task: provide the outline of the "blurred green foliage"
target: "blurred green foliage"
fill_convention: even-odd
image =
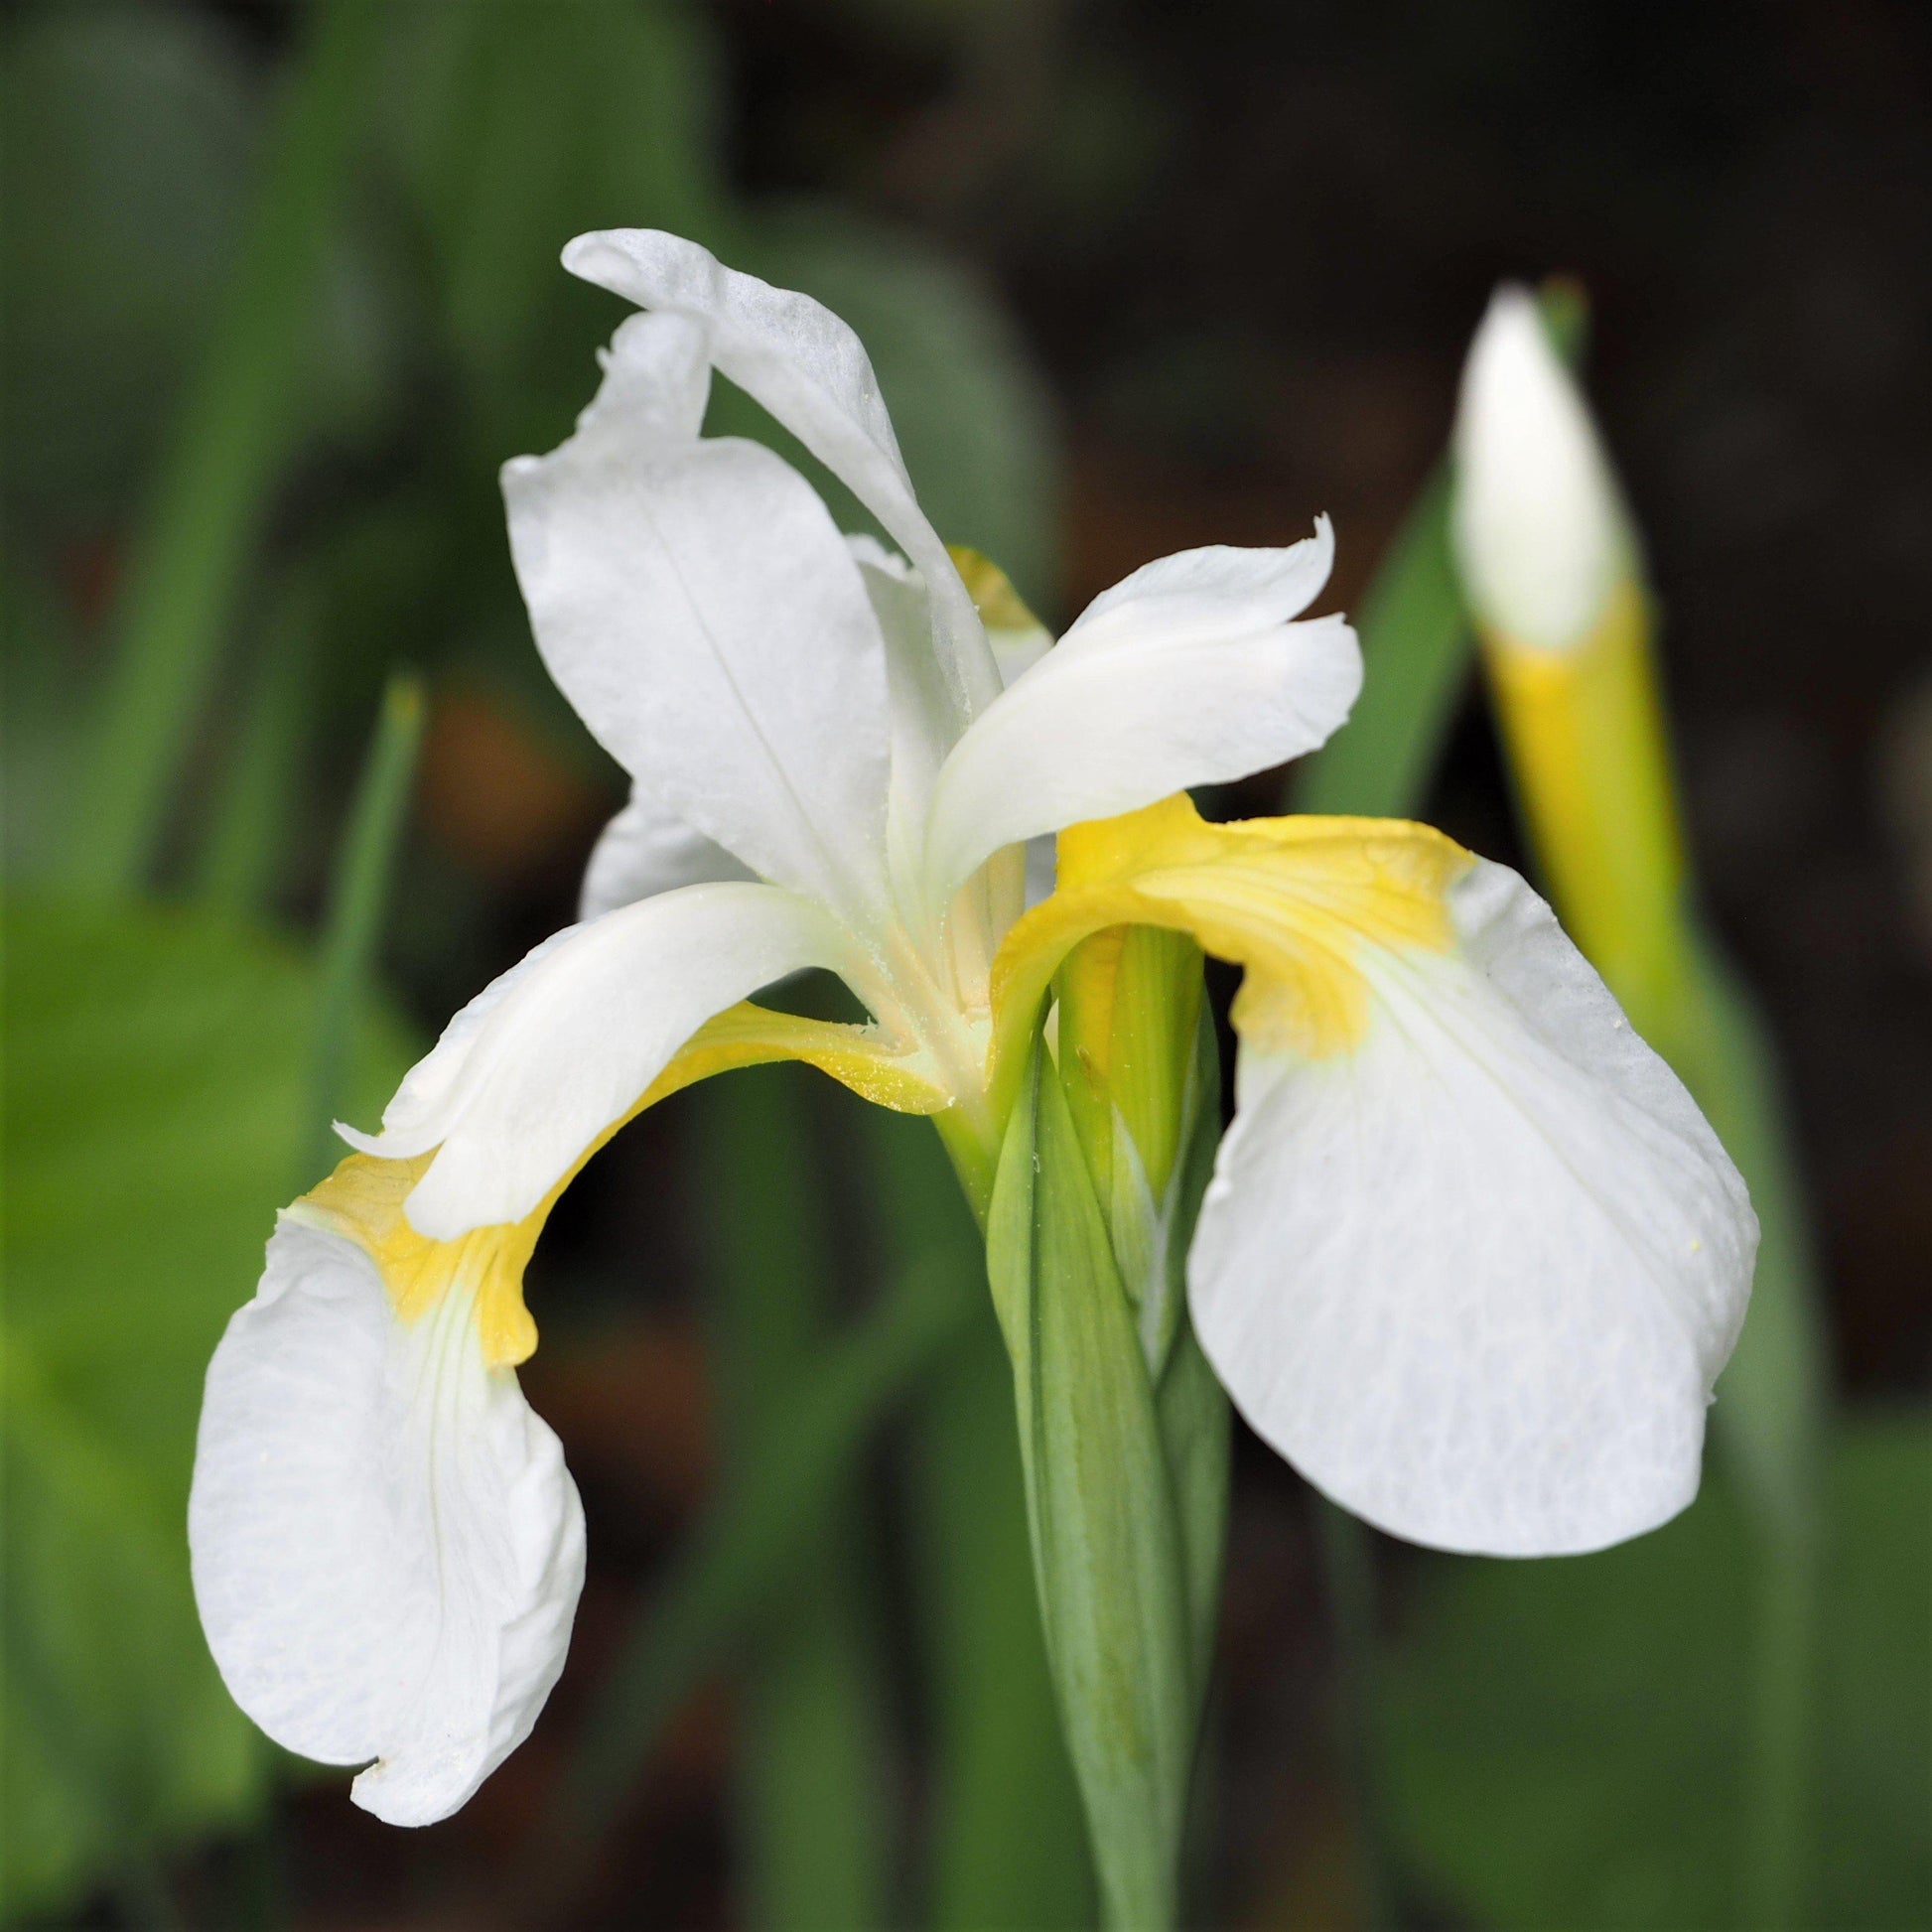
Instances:
[[[268,1751],[228,1699],[207,1656],[190,1596],[184,1525],[203,1373],[229,1314],[251,1293],[271,1212],[305,1159],[319,975],[299,951],[221,917],[15,897],[6,902],[6,1146],[5,1486],[4,1673],[0,1675],[0,1849],[8,1912],[54,1908],[191,1834],[232,1824],[258,1799]],[[347,1095],[360,1110],[377,1106],[414,1055],[408,1033],[380,1012],[360,1031]]]
[[[1420,1872],[1459,1914],[1503,1932],[1678,1932],[1678,1928],[1751,1926],[1750,1883],[1738,1858],[1748,1788],[1755,1546],[1751,1513],[1734,1483],[1715,1474],[1694,1509],[1655,1534],[1599,1555],[1533,1564],[1423,1558],[1406,1640],[1390,1665],[1392,1766],[1408,1847]],[[1801,1924],[1847,1929],[1922,1926],[1932,1905],[1932,1434],[1920,1416],[1864,1416],[1841,1430],[1828,1482],[1821,1715],[1814,1778],[1820,1795],[1814,1885]]]

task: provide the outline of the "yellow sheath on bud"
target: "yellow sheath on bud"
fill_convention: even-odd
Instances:
[[[1649,649],[1649,608],[1636,581],[1626,575],[1612,594],[1596,626],[1576,645],[1558,651],[1522,644],[1491,628],[1483,631],[1484,652],[1504,736],[1538,853],[1549,873],[1553,897],[1569,929],[1644,1026],[1652,1020],[1681,967],[1685,867],[1663,718]]]

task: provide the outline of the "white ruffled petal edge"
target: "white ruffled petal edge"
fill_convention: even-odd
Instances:
[[[724,266],[699,244],[659,230],[616,229],[579,234],[563,250],[565,269],[652,311],[687,316],[705,326],[712,362],[791,432],[853,491],[920,571],[932,601],[934,640],[956,712],[949,738],[998,692],[998,673],[971,601],[947,552],[917,504],[872,365],[854,331],[815,300]]]
[[[278,1743],[324,1763],[373,1763],[353,1782],[354,1801],[389,1823],[420,1826],[450,1815],[528,1733],[562,1668],[584,1573],[583,1513],[555,1436],[525,1403],[513,1371],[485,1366],[468,1293],[457,1287],[415,1323],[398,1320],[372,1259],[347,1239],[290,1214],[281,1217],[256,1297],[233,1316],[209,1367],[188,1522],[196,1594],[212,1654],[235,1701]]]
[[[1019,676],[964,734],[939,771],[927,831],[925,866],[931,902],[943,905],[962,881],[995,850],[1076,823],[1132,811],[1191,785],[1235,780],[1314,750],[1344,721],[1361,687],[1361,659],[1354,633],[1339,616],[1291,622],[1326,582],[1334,551],[1330,525],[1321,517],[1314,536],[1282,550],[1201,549],[1149,564],[1100,597],[1052,648]]]
[[[1375,998],[1368,1035],[1354,1051],[1313,1061],[1241,1047],[1235,1120],[1222,1145],[1189,1259],[1190,1305],[1202,1347],[1249,1424],[1327,1495],[1393,1534],[1449,1550],[1517,1556],[1590,1551],[1653,1528],[1689,1504],[1697,1490],[1707,1404],[1744,1316],[1758,1232],[1741,1179],[1680,1081],[1636,1034],[1544,903],[1509,870],[1481,862],[1449,892],[1460,953],[1365,959]]]

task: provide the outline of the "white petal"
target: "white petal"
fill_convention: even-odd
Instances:
[[[1632,567],[1632,545],[1616,483],[1582,395],[1551,344],[1534,300],[1518,286],[1499,289],[1477,333],[1464,370],[1455,431],[1456,478],[1453,516],[1458,562],[1471,601],[1484,622],[1519,645],[1560,650],[1583,640],[1600,620],[1614,586]]]
[[[816,493],[776,455],[751,442],[684,435],[688,415],[664,400],[703,340],[694,325],[675,317],[635,317],[621,330],[608,356],[606,381],[572,439],[548,457],[518,459],[503,470],[513,557],[539,646],[556,681],[607,747],[675,813],[762,876],[862,916],[885,900],[889,723],[884,643],[858,569]]]
[[[1313,750],[1343,721],[1360,688],[1360,657],[1354,634],[1339,617],[1291,623],[1325,582],[1332,556],[1332,531],[1323,517],[1314,537],[1282,551],[1198,549],[1149,565],[1097,600],[1069,631],[975,722],[948,759],[935,789],[926,860],[930,892],[939,903],[993,850],[1069,824],[1131,811],[1190,785],[1234,780]]]
[[[869,358],[854,332],[818,302],[725,267],[696,243],[658,231],[627,229],[581,234],[568,245],[562,258],[566,269],[648,309],[696,317],[708,329],[714,365],[769,412],[847,484],[921,572],[933,600],[936,646],[957,714],[952,736],[998,692],[998,674],[970,598],[945,548],[918,506]]]
[[[623,1116],[702,1022],[764,986],[808,966],[855,972],[852,940],[830,917],[809,902],[762,884],[716,883],[659,895],[554,936],[460,1014],[439,1045],[400,1089],[376,1137],[341,1130],[352,1146],[391,1160],[440,1150],[406,1204],[409,1220],[423,1234],[448,1241],[477,1226],[523,1220],[605,1129]]]
[[[1450,891],[1460,956],[1382,953],[1370,967],[1374,1017],[1358,1048],[1315,1061],[1241,1048],[1235,1121],[1224,1140],[1190,1256],[1190,1303],[1202,1346],[1250,1425],[1329,1496],[1393,1534],[1448,1549],[1515,1556],[1592,1550],[1652,1528],[1685,1506],[1697,1491],[1706,1403],[1744,1316],[1757,1233],[1741,1179],[1677,1078],[1641,1040],[1546,907],[1512,872],[1482,863]]]
[[[234,1315],[208,1369],[189,1522],[196,1593],[211,1650],[236,1703],[279,1744],[325,1763],[375,1763],[354,1782],[355,1801],[392,1824],[423,1825],[451,1814],[527,1734],[562,1668],[584,1570],[583,1514],[555,1436],[524,1402],[513,1370],[487,1368],[463,1292],[411,1325],[398,1321],[371,1259],[349,1240],[283,1216],[256,1297]]]
[[[629,803],[611,819],[590,856],[580,894],[579,918],[587,922],[644,897],[689,885],[754,877],[738,860],[666,807],[647,787],[635,785]]]

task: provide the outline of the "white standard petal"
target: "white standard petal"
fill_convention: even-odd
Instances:
[[[926,859],[929,890],[939,904],[993,850],[1074,823],[1128,812],[1191,785],[1234,780],[1315,749],[1341,724],[1359,691],[1362,665],[1354,633],[1339,617],[1293,622],[1325,583],[1334,550],[1330,525],[1321,518],[1315,536],[1279,552],[1217,548],[1182,553],[1144,568],[1095,601],[1072,628],[977,720],[950,755],[935,788]]]
[[[715,842],[698,832],[642,785],[634,785],[629,803],[612,818],[601,835],[588,862],[580,894],[579,918],[586,921],[657,894],[690,885],[754,878],[749,869]]]
[[[567,270],[650,310],[688,316],[703,322],[716,367],[758,401],[844,482],[917,567],[932,597],[936,645],[957,713],[952,736],[998,693],[1000,680],[976,613],[950,556],[917,504],[872,365],[858,338],[846,324],[813,299],[727,268],[696,243],[659,231],[626,229],[587,233],[572,240],[562,255]]]
[[[371,1258],[350,1240],[284,1215],[271,1242],[258,1295],[234,1315],[209,1367],[189,1516],[195,1589],[211,1652],[235,1701],[278,1743],[324,1763],[372,1763],[354,1783],[355,1802],[393,1824],[424,1825],[451,1814],[528,1733],[562,1668],[584,1572],[583,1514],[555,1436],[524,1402],[513,1370],[486,1367],[467,1295],[456,1290],[414,1324],[398,1320]]]
[[[606,381],[572,438],[548,457],[516,459],[502,471],[512,553],[539,648],[553,676],[605,746],[674,813],[763,876],[864,919],[885,901],[890,731],[884,642],[858,567],[814,490],[776,455],[753,443],[688,435],[688,414],[665,403],[703,343],[696,325],[677,317],[635,317],[620,331],[607,359]]]
[[[663,893],[552,937],[457,1016],[442,1041],[401,1086],[376,1137],[339,1129],[353,1147],[393,1160],[439,1150],[406,1207],[416,1230],[446,1241],[478,1226],[520,1221],[536,1207],[604,1130],[622,1118],[692,1034],[708,1019],[760,988],[808,966],[855,974],[853,941],[820,907],[759,883],[718,883]]]
[[[1454,437],[1455,481],[1453,523],[1458,563],[1471,601],[1485,623],[1519,645],[1560,650],[1582,641],[1602,618],[1613,588],[1632,568],[1632,540],[1614,478],[1575,379],[1554,350],[1534,299],[1519,286],[1499,289],[1474,339],[1463,375]]]
[[[1368,1033],[1355,1049],[1312,1060],[1243,1046],[1237,1065],[1237,1116],[1223,1143],[1189,1259],[1190,1303],[1201,1345],[1250,1425],[1327,1495],[1391,1533],[1447,1549],[1511,1556],[1598,1549],[1665,1522],[1695,1496],[1708,1400],[1744,1316],[1757,1232],[1742,1181],[1677,1077],[1639,1037],[1544,904],[1512,872],[1482,862],[1449,892],[1459,954],[1384,954],[1364,961],[1373,995]]]

